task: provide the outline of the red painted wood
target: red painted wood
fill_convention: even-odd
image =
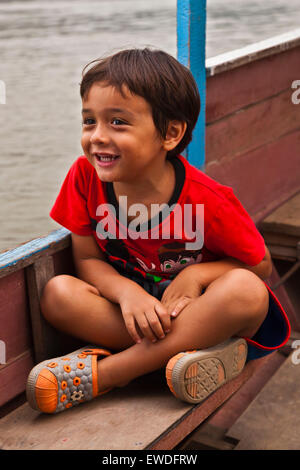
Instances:
[[[299,107],[291,102],[291,91],[289,90],[248,108],[242,110],[206,127],[206,163],[208,164],[213,161],[217,161],[230,160],[238,156],[263,146],[283,136],[300,128],[300,112]]]
[[[300,46],[288,51],[268,57],[208,78],[207,83],[206,112],[206,119],[207,123],[211,123],[253,103],[261,101],[285,89],[291,89],[291,83],[300,77]]]
[[[255,221],[258,222],[269,213],[296,193],[300,188],[300,131],[298,131],[287,135],[263,147],[257,149],[231,160],[224,161],[220,164],[219,162],[212,162],[206,166],[206,173],[221,183],[230,186],[234,189],[235,193]]]
[[[12,360],[5,365],[0,367],[0,407],[6,403],[14,398],[18,395],[24,392],[28,375],[30,371],[34,365],[31,353],[31,351],[27,351],[18,357]]]
[[[0,339],[6,343],[6,361],[21,354],[32,347],[30,317],[28,307],[28,301],[26,291],[26,284],[24,276],[24,270],[20,270],[6,277],[0,279]]]
[[[66,274],[75,275],[75,271],[72,256],[72,251],[71,246],[67,248],[54,254],[53,257],[55,274],[57,275],[62,274]]]

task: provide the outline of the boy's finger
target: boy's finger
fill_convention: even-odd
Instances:
[[[144,313],[141,317],[136,319],[138,323],[138,325],[143,334],[149,341],[154,342],[157,340],[156,335],[155,337],[154,333],[151,328],[147,318],[145,314]]]
[[[137,332],[135,322],[134,316],[126,316],[124,319],[126,328],[128,332],[132,338],[136,343],[140,343],[141,341],[141,339]]]
[[[186,298],[181,300],[180,300],[173,309],[171,313],[171,317],[173,318],[177,316],[190,301],[190,299]]]
[[[156,312],[159,316],[160,321],[164,332],[167,333],[170,331],[171,325],[171,321],[170,316],[166,307],[160,303],[156,303],[154,306]]]
[[[151,329],[157,339],[161,339],[165,337],[165,334],[162,327],[159,316],[154,312],[156,311],[148,311],[150,312],[146,312],[145,315],[147,319]]]

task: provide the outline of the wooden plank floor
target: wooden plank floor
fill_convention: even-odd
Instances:
[[[122,389],[117,389],[97,399],[73,409],[56,415],[45,415],[33,410],[26,403],[0,420],[0,449],[29,450],[58,450],[62,449],[71,450],[124,450],[159,449],[166,450],[174,448],[181,440],[189,434],[215,410],[220,406],[247,381],[261,364],[261,359],[249,363],[238,377],[222,387],[202,403],[195,406],[179,401],[170,392],[165,382],[163,371],[158,371],[138,379]]]
[[[233,439],[237,439],[239,443],[234,450],[300,450],[300,364],[294,364],[292,360],[293,354],[295,354],[294,358],[299,362],[300,354],[295,351],[290,354],[282,365],[246,410],[229,430],[227,436]]]
[[[284,204],[283,204],[268,216],[264,220],[260,225],[264,230],[270,232],[283,233],[287,235],[295,236],[300,237],[300,191],[295,196],[290,199]]]
[[[271,253],[272,257],[278,259],[297,260],[299,253],[297,245],[300,240],[300,191],[295,196],[290,199],[284,204],[279,207],[267,217],[259,224],[259,228]]]
[[[45,449],[53,450],[70,449],[86,450],[97,449],[128,449],[129,444],[131,449],[142,449],[157,436],[157,429],[165,429],[190,410],[191,406],[183,403],[170,396],[166,387],[162,386],[159,374],[150,374],[143,380],[137,380],[124,389],[117,389],[97,399],[68,411],[55,415],[41,414],[31,409],[27,403],[0,420],[0,449],[32,449],[36,450]],[[143,428],[143,433],[141,433],[141,424]]]

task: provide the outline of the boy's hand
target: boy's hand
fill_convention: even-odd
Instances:
[[[194,265],[192,265],[183,269],[175,278],[169,285],[164,292],[161,301],[164,307],[166,307],[168,312],[173,318],[177,316],[189,303],[201,295],[204,287],[200,283],[192,269]]]
[[[141,336],[137,330],[137,325],[143,335],[151,341],[154,342],[158,339],[162,339],[169,330],[170,332],[171,320],[166,308],[165,308],[160,301],[145,291],[140,285],[128,287],[119,300],[120,306],[126,327],[128,332],[135,342],[139,343],[141,340]]]

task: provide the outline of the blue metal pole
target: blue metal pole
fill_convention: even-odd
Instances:
[[[197,83],[201,100],[201,111],[195,128],[193,134],[193,139],[186,151],[186,156],[190,163],[200,169],[204,169],[205,159],[205,115],[206,93],[206,79],[205,56],[206,34],[206,0],[177,0],[177,57],[179,61],[190,69]]]

